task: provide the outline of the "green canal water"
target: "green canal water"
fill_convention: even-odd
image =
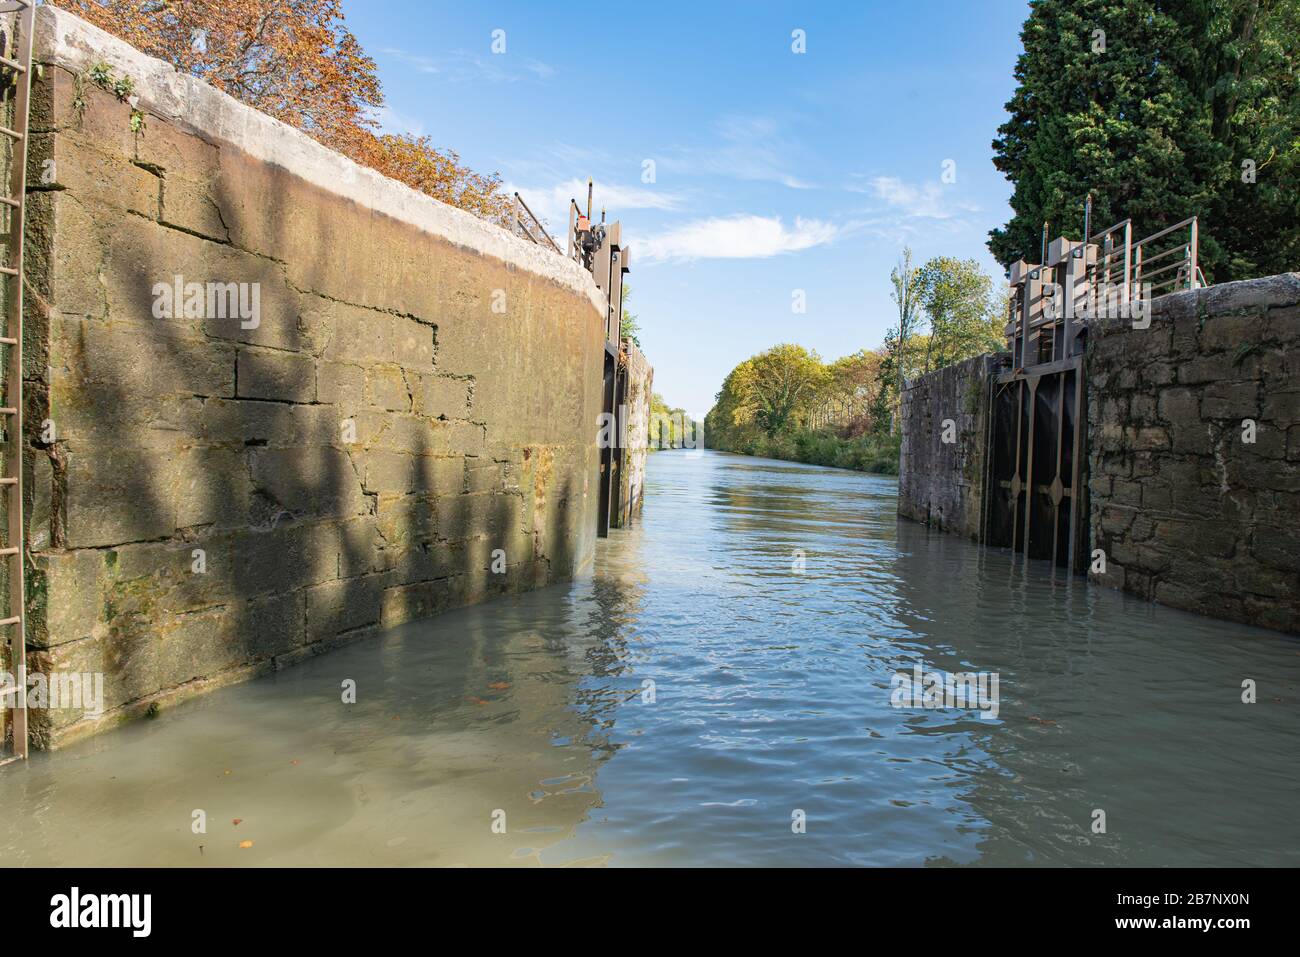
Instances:
[[[0,861],[5,865],[1292,865],[1300,864],[1300,642],[1276,633],[1204,619],[1095,589],[895,518],[896,485],[891,479],[718,453],[666,452],[652,456],[641,523],[602,542],[591,574],[577,582],[415,623],[260,680],[219,691],[99,738],[0,772]],[[928,672],[997,675],[997,710],[899,703],[895,675]],[[1258,683],[1257,704],[1241,703],[1244,679]],[[356,704],[342,703],[341,684],[356,681]],[[206,833],[192,833],[195,810],[206,814]]]

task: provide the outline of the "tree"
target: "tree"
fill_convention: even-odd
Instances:
[[[699,434],[699,427],[682,408],[668,406],[660,393],[653,393],[651,399],[648,432],[649,448],[656,450],[666,448],[684,448],[688,442],[695,443]]]
[[[374,61],[363,52],[358,41],[345,27],[340,0],[193,0],[179,3],[156,0],[76,0],[72,5],[81,17],[169,64],[288,124],[308,132],[332,148],[345,152],[354,145],[358,131],[374,127],[368,112],[384,103]]]
[[[1221,185],[1213,194],[1206,226],[1215,246],[1222,250],[1223,264],[1211,263],[1221,281],[1271,274],[1300,268],[1300,119],[1300,2],[1293,0],[1235,0],[1213,3],[1203,1],[1170,8],[1192,42],[1195,70],[1191,83],[1194,95],[1209,101],[1211,138],[1220,145]],[[1247,176],[1247,161],[1254,166],[1254,177]]]
[[[828,381],[825,391],[827,395],[862,400],[869,399],[880,387],[879,376],[882,357],[876,352],[869,351],[864,349],[836,360],[828,366]]]
[[[637,316],[628,309],[628,303],[633,292],[630,285],[624,284],[622,288],[622,311],[620,321],[620,339],[629,338],[639,349],[641,345],[638,335],[640,328]]]
[[[512,201],[501,191],[501,182],[498,176],[480,174],[461,164],[457,152],[435,148],[428,137],[413,137],[401,135],[385,135],[377,139],[377,150],[370,165],[380,172],[436,199],[502,225],[509,224],[513,211]]]
[[[827,366],[827,380],[817,398],[817,404],[826,408],[828,412],[841,413],[833,422],[840,433],[849,436],[856,436],[872,430],[876,424],[876,398],[885,386],[882,380],[882,352],[864,349],[836,360]]]
[[[730,390],[731,374],[729,374],[722,387],[715,395],[715,404],[705,415],[704,443],[707,448],[730,450],[734,450],[738,447],[734,411],[734,395]]]
[[[919,271],[918,297],[929,321],[929,334],[926,339],[922,372],[928,372],[1001,347],[1003,342],[1004,315],[998,313],[991,279],[974,260],[957,260],[950,257],[934,257]]]
[[[827,371],[816,352],[811,352],[798,345],[781,344],[755,356],[736,368],[729,377],[728,385],[737,398],[734,416],[737,423],[750,420],[759,425],[769,437],[785,428],[797,411],[804,410],[827,380]]]
[[[1013,182],[1012,220],[990,233],[989,249],[1000,262],[1039,258],[1042,226],[1047,220],[1053,234],[1081,235],[1085,195],[1094,195],[1094,225],[1101,228],[1131,216],[1138,238],[1195,214],[1202,217],[1200,261],[1207,275],[1219,281],[1293,269],[1300,263],[1300,192],[1293,187],[1300,168],[1300,57],[1296,42],[1300,0],[1036,0],[1021,33],[1024,49],[1015,66],[1017,85],[994,144],[995,166]],[[1243,182],[1246,160],[1254,166],[1256,182]]]
[[[69,0],[68,5],[85,19],[155,57],[308,134],[330,148],[433,197],[503,225],[509,221],[511,210],[498,176],[479,174],[462,165],[454,152],[435,149],[426,137],[375,135],[374,111],[385,102],[374,62],[346,28],[340,0]]]
[[[898,265],[891,272],[890,279],[893,289],[891,296],[898,308],[898,322],[886,333],[885,346],[888,357],[884,371],[889,374],[888,387],[881,390],[877,414],[877,422],[889,421],[891,435],[895,427],[893,412],[903,387],[908,365],[907,358],[909,343],[917,328],[919,316],[920,273],[912,264],[910,248],[905,246]]]
[[[879,371],[883,366],[884,350],[858,352],[824,365],[815,353],[787,343],[743,361],[728,374],[705,421],[704,439],[707,448],[836,467],[897,474],[899,445],[894,437],[868,434],[874,421],[870,404],[887,389]],[[834,411],[850,413],[831,422],[818,420],[814,429],[808,419],[828,401],[843,404]]]

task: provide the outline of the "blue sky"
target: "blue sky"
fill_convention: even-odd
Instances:
[[[995,278],[1002,274],[984,246],[988,230],[1007,221],[1010,186],[992,166],[990,145],[1013,87],[1012,74],[1026,2],[708,3],[549,3],[344,0],[348,25],[377,62],[388,102],[381,119],[387,131],[426,134],[480,171],[498,173],[563,235],[568,197],[583,194],[588,174],[632,251],[632,306],[641,323],[641,342],[655,368],[655,387],[670,403],[702,416],[733,365],[778,342],[798,342],[828,359],[880,344],[893,312],[887,277],[905,243],[920,262],[936,254],[978,259]],[[796,28],[806,35],[806,53],[792,52]],[[504,30],[505,53],[491,52],[495,30]],[[803,291],[806,313],[792,311],[797,289]],[[944,183],[946,160],[956,179]]]

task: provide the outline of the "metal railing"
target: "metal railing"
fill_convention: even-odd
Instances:
[[[1132,269],[1132,219],[1125,219],[1112,226],[1088,237],[1088,243],[1098,244],[1098,259],[1090,274],[1094,285],[1101,284],[1107,288],[1120,287],[1125,301],[1129,300]]]
[[[1113,314],[1127,316],[1137,300],[1148,300],[1174,291],[1199,289],[1208,285],[1199,265],[1199,218],[1194,215],[1134,242],[1131,217],[1095,233],[1090,228],[1092,203],[1090,195],[1084,210],[1084,241],[1069,240],[1063,236],[1048,245],[1048,223],[1043,224],[1042,263],[1033,266],[1021,261],[1012,264],[1009,274],[1013,291],[1008,304],[1006,331],[1008,346],[1019,368],[1029,368],[1077,356],[1078,342],[1092,316]]]
[[[1093,284],[1109,288],[1120,287],[1125,301],[1129,301],[1131,292],[1142,292],[1149,284],[1151,297],[1185,289],[1201,288],[1208,285],[1198,263],[1199,231],[1198,216],[1192,216],[1133,243],[1132,236],[1132,220],[1126,219],[1089,237],[1088,242],[1099,245],[1098,261],[1088,272]]]
[[[1153,296],[1183,289],[1196,289],[1203,282],[1198,263],[1198,218],[1193,216],[1140,240],[1133,247],[1133,282],[1140,288],[1149,283]]]
[[[554,240],[550,237],[542,223],[523,200],[516,190],[514,197],[512,220],[512,232],[516,235],[523,237],[538,245],[547,245],[556,252],[562,252]]]

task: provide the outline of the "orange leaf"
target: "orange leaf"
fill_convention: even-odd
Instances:
[[[240,842],[238,846],[242,849],[252,848],[254,841],[250,840],[246,840]]]
[[[488,687],[493,690],[504,690],[508,689],[512,686],[509,682],[499,681],[490,684]]]

